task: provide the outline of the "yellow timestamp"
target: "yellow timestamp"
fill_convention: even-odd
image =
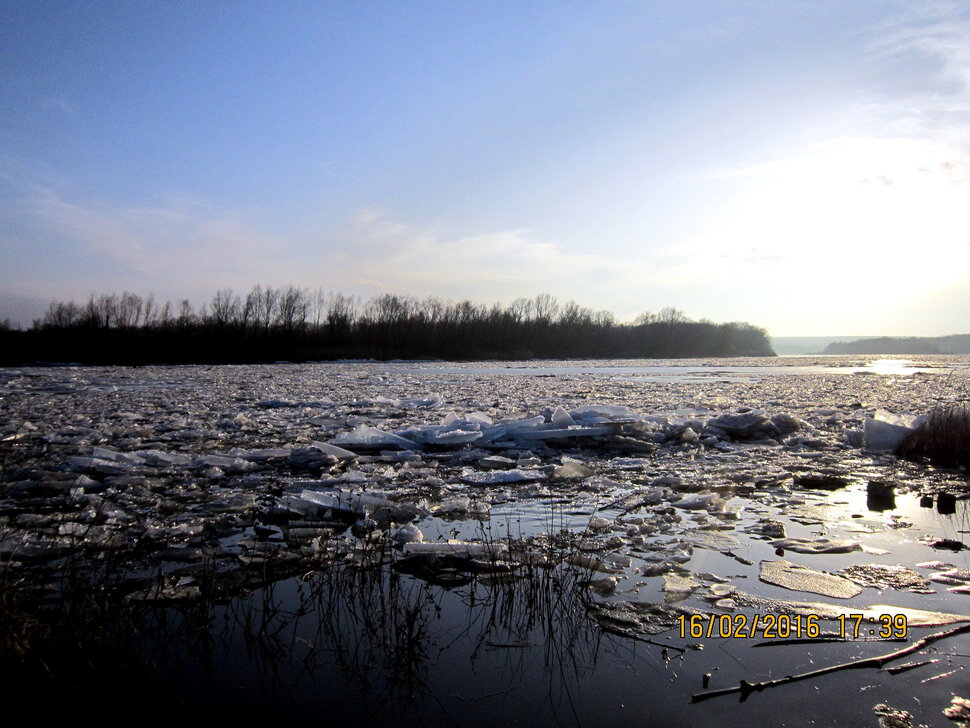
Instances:
[[[871,636],[886,639],[905,639],[908,631],[908,620],[906,614],[891,614],[869,615],[858,613],[851,613],[846,615],[840,615],[837,620],[841,637],[856,639],[862,636]]]
[[[764,614],[753,614],[713,615],[695,614],[690,616],[682,614],[676,618],[681,638],[791,639],[814,638],[823,637],[820,622],[824,618],[818,615],[807,614],[797,615],[768,613]],[[861,636],[871,636],[886,639],[906,638],[908,624],[905,614],[871,616],[859,613],[840,616],[835,620],[840,627],[835,635],[829,632],[828,636],[836,636],[845,639],[857,639]]]

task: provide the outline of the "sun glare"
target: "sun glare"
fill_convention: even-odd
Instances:
[[[966,204],[967,182],[954,177],[955,163],[942,150],[908,139],[844,139],[814,146],[797,155],[740,171],[739,175],[748,178],[742,192],[717,224],[713,240],[720,251],[760,251],[780,274],[878,281],[880,285],[924,292],[952,283],[962,277],[970,265],[970,228]]]

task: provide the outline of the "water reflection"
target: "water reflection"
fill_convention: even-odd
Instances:
[[[370,723],[406,717],[434,724],[462,719],[461,710],[474,704],[478,717],[507,700],[522,701],[526,692],[533,708],[541,703],[543,713],[571,712],[572,695],[596,666],[603,633],[587,614],[588,593],[583,572],[565,567],[550,569],[526,567],[524,573],[477,578],[463,586],[447,590],[385,566],[364,569],[340,566],[271,584],[246,596],[201,612],[198,605],[157,611],[167,615],[142,632],[145,652],[156,656],[159,681],[168,684],[196,709],[240,713],[271,711],[307,715],[323,710],[329,719]]]
[[[689,360],[673,363],[668,360],[654,360],[530,362],[500,362],[483,364],[421,364],[405,365],[408,372],[426,375],[468,375],[483,376],[500,375],[546,377],[588,375],[599,375],[636,380],[643,379],[667,381],[706,381],[715,380],[750,381],[755,378],[785,375],[813,375],[832,374],[841,375],[868,374],[886,376],[910,376],[916,374],[946,373],[953,368],[961,368],[967,366],[966,357],[936,358],[936,361],[886,358],[870,360],[843,356],[836,357],[813,356],[809,357],[779,357],[775,359],[752,359],[708,360],[702,363],[698,360]]]

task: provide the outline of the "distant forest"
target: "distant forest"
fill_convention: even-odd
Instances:
[[[879,355],[890,354],[920,354],[924,355],[937,354],[970,354],[970,334],[936,337],[882,337],[856,340],[847,342],[831,342],[823,351],[827,354]]]
[[[28,331],[0,329],[0,364],[9,366],[33,363],[74,362],[84,364],[214,363],[248,363],[373,358],[476,360],[481,359],[591,358],[658,358],[774,355],[766,331],[746,323],[715,323],[709,320],[693,321],[676,308],[663,308],[658,314],[644,313],[632,324],[618,324],[611,312],[590,310],[573,302],[561,304],[549,294],[517,299],[507,306],[382,294],[364,302],[352,296],[293,287],[279,288],[257,286],[244,296],[225,288],[197,311],[188,300],[160,303],[153,298],[128,293],[92,296],[84,303],[54,301]]]

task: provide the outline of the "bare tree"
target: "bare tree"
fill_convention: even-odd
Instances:
[[[238,295],[234,294],[230,288],[218,290],[212,299],[209,308],[209,319],[214,326],[226,328],[237,324],[241,314],[241,302]]]

